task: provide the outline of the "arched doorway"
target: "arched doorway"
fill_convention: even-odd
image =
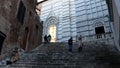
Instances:
[[[56,42],[56,26],[55,25],[51,25],[51,27],[50,25],[48,31],[51,36],[51,41],[49,42]]]
[[[50,34],[51,35],[51,41],[50,42],[56,42],[57,41],[57,35],[58,33],[57,33],[58,21],[57,18],[52,16],[50,17],[43,23],[43,39],[45,35],[49,35]],[[44,40],[44,39],[43,40]]]

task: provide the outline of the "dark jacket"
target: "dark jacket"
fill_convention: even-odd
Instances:
[[[71,37],[68,41],[68,44],[71,45],[73,44],[73,41]]]

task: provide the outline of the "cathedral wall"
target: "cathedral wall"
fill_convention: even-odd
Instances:
[[[100,41],[105,43],[108,44],[113,44],[113,42],[111,43],[109,42],[113,41],[113,37],[111,28],[109,18],[108,10],[105,0],[75,0],[56,1],[52,0],[54,1],[48,1],[48,2],[43,4],[42,7],[43,7],[41,11],[41,18],[44,22],[44,24],[46,24],[46,20],[49,19],[50,16],[54,16],[55,17],[59,20],[59,24],[56,26],[58,27],[57,32],[57,41],[61,41],[59,42],[66,41],[67,43],[67,39],[68,40],[70,36],[72,36],[75,42],[75,39],[76,35],[82,35],[83,39],[84,42],[93,41],[97,42],[95,41],[102,40]],[[96,33],[96,28],[99,27],[100,27],[103,26],[104,30],[100,38],[98,36]],[[102,25],[100,24],[99,23],[99,22],[103,24]],[[105,42],[103,41],[102,41],[104,38]],[[46,30],[45,28],[44,30]],[[50,6],[47,6],[48,5]]]
[[[44,22],[44,24],[48,24],[46,23],[47,19],[50,19],[48,18],[52,16],[56,17],[57,20],[58,18],[58,22],[59,22],[57,26],[57,36],[56,40],[57,42],[61,42],[66,41],[67,43],[67,39],[68,40],[70,36],[74,37],[74,39],[75,41],[76,31],[75,16],[74,0],[64,0],[60,1],[62,0],[56,0],[58,1],[52,0],[54,1],[49,1],[45,3],[43,3],[41,11],[42,16],[41,14],[41,18]],[[46,30],[45,28],[44,30]],[[44,33],[43,35],[45,35]]]
[[[105,42],[104,43],[109,44],[109,42],[113,41],[113,36],[111,30],[111,28],[109,18],[108,9],[105,1],[103,0],[91,0],[93,1],[89,0],[77,0],[75,1],[76,5],[76,13],[77,23],[76,21],[77,27],[77,33],[78,35],[82,35],[83,39],[84,42],[91,41],[95,41],[95,42],[99,40],[101,40],[101,41],[102,43]],[[98,37],[98,34],[97,36],[95,28],[97,27],[101,27],[102,26],[104,27],[104,34],[101,35],[101,37]],[[102,25],[100,24],[98,23],[101,22],[102,24]],[[102,41],[104,39],[106,40],[104,41],[106,42]],[[111,43],[113,46],[113,42]]]

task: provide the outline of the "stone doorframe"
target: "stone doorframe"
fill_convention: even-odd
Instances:
[[[44,42],[44,36],[49,34],[48,31],[48,30],[51,25],[55,25],[56,27],[56,41],[57,39],[57,35],[58,31],[57,33],[58,29],[58,26],[59,22],[57,18],[53,16],[52,16],[47,19],[46,20],[43,24],[43,37],[42,35],[43,39]]]

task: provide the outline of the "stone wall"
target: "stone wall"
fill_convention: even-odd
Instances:
[[[118,0],[106,0],[108,6],[110,18],[112,27],[112,29],[114,37],[115,44],[117,49],[120,51],[120,3],[119,5],[120,1]]]
[[[34,0],[33,1],[35,2],[32,2],[28,0],[0,0],[0,31],[4,34],[6,35],[5,39],[2,45],[0,45],[1,46],[2,46],[1,54],[0,56],[0,60],[4,59],[4,58],[9,56],[10,52],[13,47],[19,47],[25,50],[26,51],[28,51],[34,48],[39,45],[42,41],[41,42],[42,36],[41,38],[42,32],[42,23],[41,25],[39,21],[39,17],[40,16],[36,15],[35,10],[36,2],[38,1]],[[17,17],[20,1],[22,1],[26,9],[25,12],[23,23],[20,22]]]
[[[119,0],[116,0],[112,1],[113,10],[112,8],[113,12],[113,16],[114,20],[112,24],[113,24],[114,34],[115,39],[114,37],[115,40],[115,43],[118,50],[120,51],[120,3],[119,5],[120,1]]]

